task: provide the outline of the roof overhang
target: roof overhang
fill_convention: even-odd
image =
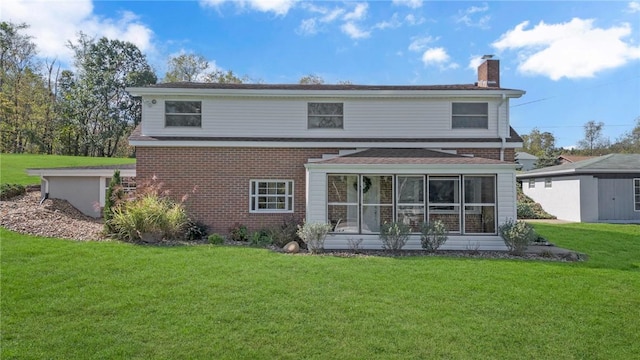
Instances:
[[[450,89],[442,90],[386,90],[382,89],[376,90],[330,90],[310,89],[302,90],[280,89],[228,89],[206,88],[165,88],[143,87],[129,87],[125,89],[133,96],[217,96],[240,97],[256,97],[317,98],[435,98],[468,97],[492,97],[501,98],[505,96],[511,98],[518,98],[526,93],[522,90],[509,89],[455,90]]]
[[[543,177],[566,176],[583,175],[612,174],[636,174],[640,173],[640,170],[636,169],[604,169],[600,170],[596,169],[564,169],[560,170],[543,171],[532,173],[522,173],[516,175],[518,179],[538,178]]]
[[[121,168],[115,167],[113,168],[101,168],[97,169],[85,168],[48,168],[26,169],[27,174],[31,176],[52,177],[109,177],[113,176],[115,170],[119,170],[122,177],[136,177],[136,168]]]

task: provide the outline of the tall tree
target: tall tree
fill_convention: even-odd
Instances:
[[[584,138],[578,142],[577,146],[580,149],[587,151],[589,155],[593,155],[600,152],[606,148],[608,148],[610,144],[609,140],[604,137],[602,132],[604,127],[604,123],[591,120],[587,122],[584,126]]]
[[[611,145],[611,151],[619,153],[640,153],[640,116],[635,119],[635,126],[631,131],[626,132],[617,139],[615,143]]]
[[[541,132],[538,128],[534,128],[530,133],[526,135],[522,135],[523,141],[523,150],[529,153],[538,157],[542,157],[546,154],[550,153],[556,149],[556,140],[553,134],[549,132]]]
[[[69,42],[68,47],[73,50],[76,73],[67,72],[63,73],[60,81],[62,109],[66,126],[70,126],[78,145],[74,150],[74,154],[88,156],[114,156],[123,144],[126,136],[139,121],[141,105],[140,99],[135,99],[124,90],[129,86],[142,86],[154,83],[157,80],[143,53],[132,43],[118,40],[111,40],[104,37],[97,41],[81,33],[75,43]]]
[[[197,54],[183,54],[169,58],[168,67],[169,71],[165,75],[164,82],[191,82],[196,81],[201,77],[205,77],[205,72],[210,65],[204,56]]]

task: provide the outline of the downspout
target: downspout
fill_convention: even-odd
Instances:
[[[42,196],[42,198],[40,202],[39,201],[39,205],[42,205],[45,200],[48,199],[49,195],[49,183],[47,179],[46,179],[42,174],[40,178],[42,183],[43,181],[45,185],[45,190]]]
[[[501,140],[500,157],[500,161],[504,161],[504,156],[506,145],[506,136],[505,136],[503,131],[501,131],[501,126],[502,122],[500,118],[500,109],[504,104],[506,101],[506,94],[502,92],[502,97],[501,101],[498,106],[498,130],[499,134],[498,134]]]

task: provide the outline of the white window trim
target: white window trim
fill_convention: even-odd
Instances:
[[[536,187],[536,180],[532,178],[533,179],[529,179],[528,184],[528,188],[531,189]]]
[[[344,130],[344,126],[345,116],[344,117],[345,109],[345,103],[340,101],[307,101],[307,130],[333,130],[331,131],[340,130]],[[343,111],[341,115],[309,115],[309,104],[314,104],[316,103],[342,104]],[[313,128],[309,127],[309,116],[322,116],[340,118],[342,119],[342,127],[317,127]]]
[[[176,100],[168,99],[163,101],[163,108],[164,128],[202,128],[203,101],[201,100],[192,99]],[[200,113],[166,113],[166,102],[200,102]],[[200,115],[200,125],[198,126],[170,125],[167,125],[167,115]]]
[[[634,178],[633,181],[633,185],[632,190],[633,196],[632,201],[634,208],[634,212],[640,212],[640,203],[637,203],[635,199],[636,199],[636,196],[640,195],[640,178]],[[636,189],[638,189],[638,193],[636,195]]]
[[[489,107],[489,102],[485,101],[451,101],[449,109],[450,113],[449,120],[450,118],[450,129],[456,131],[463,130],[461,131],[470,130],[485,130],[489,129],[489,112],[490,114]],[[453,126],[453,120],[454,116],[453,109],[453,103],[483,103],[487,104],[487,115],[472,114],[468,114],[464,116],[481,117],[486,117],[487,121],[487,127],[472,127],[474,128],[466,127],[459,127],[457,128]]]
[[[497,219],[497,208],[498,204],[497,197],[498,196],[497,191],[497,176],[492,174],[488,175],[464,174],[462,177],[462,184],[464,187],[464,181],[466,177],[489,177],[493,179],[494,189],[493,197],[494,201],[493,203],[466,203],[462,198],[462,203],[463,205],[461,219],[463,223],[462,227],[466,227],[464,221],[466,213],[473,214],[480,214],[482,210],[482,207],[487,207],[492,206],[494,209],[494,229],[497,231],[493,233],[477,233],[462,231],[465,235],[493,235],[498,232]],[[468,211],[464,208],[467,206],[478,207],[478,210]]]
[[[328,198],[329,196],[329,191],[327,191],[327,205],[325,211],[328,221],[329,206],[358,206],[357,217],[357,232],[337,232],[336,229],[338,227],[339,223],[335,225],[331,232],[335,234],[360,234],[360,225],[361,213],[360,206],[361,198],[360,185],[358,187],[356,202],[346,202],[348,201],[340,202],[330,202]],[[336,173],[330,173],[326,174],[327,186],[329,185],[329,177],[334,176],[355,176],[357,179],[359,185],[360,183],[360,174]]]
[[[262,214],[269,213],[293,213],[295,206],[294,196],[295,192],[294,181],[290,179],[250,179],[249,196],[249,213],[258,213]],[[256,209],[252,210],[254,201],[257,201],[257,198],[261,196],[258,194],[254,194],[253,192],[255,184],[261,183],[263,182],[270,183],[274,183],[283,182],[287,184],[287,190],[290,184],[291,193],[282,195],[286,200],[291,199],[291,209],[259,209],[256,203]],[[284,205],[288,206],[289,202],[287,200]]]

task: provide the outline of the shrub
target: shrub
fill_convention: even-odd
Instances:
[[[115,207],[112,218],[109,222],[109,226],[113,229],[113,237],[125,241],[136,241],[143,240],[153,242],[165,239],[176,239],[184,237],[186,226],[189,221],[182,202],[176,203],[167,197],[167,193],[161,191],[162,184],[153,182],[144,184],[137,189],[134,197],[123,201],[119,206]]]
[[[114,230],[111,225],[111,220],[113,216],[113,212],[115,208],[119,205],[124,197],[124,192],[121,187],[121,179],[119,170],[115,170],[108,187],[106,192],[105,201],[105,205],[103,209],[104,229],[105,234],[111,234]]]
[[[389,223],[381,224],[379,237],[383,245],[383,249],[393,251],[401,250],[408,240],[409,235],[411,231],[409,226],[401,222],[393,222]]]
[[[304,243],[297,234],[298,226],[302,222],[291,216],[283,218],[283,223],[279,226],[275,226],[269,229],[269,233],[272,240],[273,244],[281,248],[291,241],[296,241],[300,246]]]
[[[302,226],[298,225],[298,229],[297,233],[300,238],[307,246],[309,251],[314,254],[319,252],[324,249],[324,242],[328,233],[332,228],[331,224],[323,223],[304,223]]]
[[[225,239],[222,235],[215,233],[210,235],[209,234],[208,239],[209,243],[215,245],[219,245],[224,244]]]
[[[234,226],[229,229],[229,235],[231,240],[236,241],[241,241],[243,242],[248,241],[248,230],[246,226],[239,223],[236,223]]]
[[[8,200],[14,197],[25,194],[26,193],[26,189],[23,185],[17,184],[12,184],[4,183],[0,185],[0,200]]]
[[[512,254],[518,255],[522,255],[529,245],[537,236],[533,228],[523,221],[513,221],[511,219],[499,226],[499,233],[504,240],[507,247]]]
[[[272,238],[269,230],[263,229],[264,230],[257,231],[252,233],[249,240],[250,241],[250,245],[263,247],[269,245],[273,244],[273,240]]]
[[[448,237],[448,231],[445,224],[440,220],[436,220],[428,223],[424,223],[421,229],[421,241],[422,247],[428,251],[433,252],[437,250],[441,246],[445,243]]]
[[[355,239],[350,238],[346,240],[348,244],[349,250],[355,253],[359,253],[361,250],[361,245],[363,241],[363,238]]]
[[[208,226],[200,222],[193,221],[189,221],[185,227],[185,238],[188,240],[197,240],[205,238],[207,236]]]

